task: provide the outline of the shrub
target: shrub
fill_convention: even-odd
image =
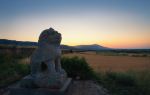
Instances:
[[[78,78],[82,80],[91,79],[95,77],[96,77],[93,71],[90,66],[89,66],[84,58],[80,58],[76,56],[74,57],[70,57],[66,58],[68,57],[63,57],[61,60],[62,66],[65,70],[67,72],[68,76],[73,78],[74,79]]]

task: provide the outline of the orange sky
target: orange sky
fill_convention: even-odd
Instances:
[[[63,4],[58,2],[55,4],[59,4],[59,6],[49,6],[52,4],[48,2],[50,1],[36,2],[32,3],[28,5],[28,1],[23,1],[26,3],[14,3],[9,10],[7,10],[5,4],[3,4],[1,12],[3,12],[0,18],[1,22],[0,23],[0,39],[8,39],[26,41],[37,41],[40,33],[45,29],[51,27],[58,31],[62,34],[63,39],[62,40],[62,44],[70,45],[91,44],[98,44],[106,47],[115,48],[150,48],[150,23],[149,19],[148,19],[150,15],[147,11],[146,4],[138,7],[134,5],[141,5],[142,3],[132,2],[128,0],[126,2],[122,1],[117,1],[121,3],[113,3],[105,2],[107,3],[97,2],[90,3],[90,1],[86,2],[87,3],[78,1],[73,4],[80,2],[82,6],[78,5],[66,5],[68,4],[72,4],[71,2],[67,2]],[[42,4],[43,8],[36,5],[38,5]],[[139,12],[139,8],[143,10]],[[5,12],[10,10],[12,12]],[[4,2],[7,4],[10,2]],[[121,6],[120,4],[126,4]],[[130,5],[126,5],[129,3]]]

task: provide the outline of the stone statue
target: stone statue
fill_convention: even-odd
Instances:
[[[40,34],[38,42],[38,47],[35,51],[31,57],[31,74],[23,79],[21,82],[21,86],[24,87],[29,88],[34,87],[38,87],[47,88],[45,87],[52,88],[60,88],[63,84],[67,77],[66,73],[61,67],[61,61],[60,63],[61,55],[60,44],[62,37],[61,39],[61,34],[54,30],[55,29],[50,28],[45,30]]]

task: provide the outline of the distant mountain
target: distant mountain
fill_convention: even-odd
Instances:
[[[8,45],[21,46],[38,46],[38,43],[36,42],[22,41],[10,40],[4,39],[0,39],[0,45]],[[71,46],[65,45],[61,45],[61,49],[68,50],[72,50],[70,49],[74,50],[77,49]]]
[[[92,44],[94,45],[81,45],[75,46],[61,45],[61,49],[68,50],[107,50],[111,48],[104,47],[96,44]],[[4,39],[0,39],[0,45],[7,45],[22,46],[38,46],[38,43],[36,42],[22,41],[10,40]]]
[[[74,47],[81,50],[95,50],[93,51],[100,50],[109,50],[110,48],[105,47],[95,44],[91,44],[93,45],[79,45]]]
[[[11,40],[4,39],[0,39],[0,45],[10,45],[23,46],[37,46],[38,45],[37,42],[21,41]]]

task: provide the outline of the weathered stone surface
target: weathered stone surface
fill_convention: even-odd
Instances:
[[[61,53],[60,44],[62,37],[61,39],[61,34],[54,30],[55,29],[50,28],[45,30],[40,34],[38,42],[38,47],[32,55],[31,58],[30,62],[31,68],[31,74],[23,79],[20,86],[22,87],[29,88],[61,88],[64,84],[65,79],[66,81],[67,76],[66,72],[61,68],[60,57],[61,59]]]

